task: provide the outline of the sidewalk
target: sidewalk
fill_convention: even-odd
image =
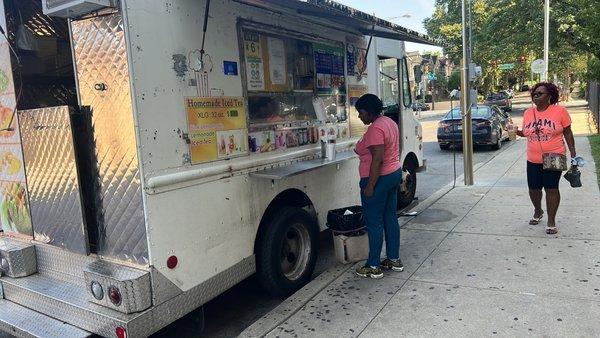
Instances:
[[[339,266],[326,272],[242,333],[243,337],[267,336],[272,337],[338,336],[350,337],[421,336],[600,336],[600,242],[600,193],[587,137],[576,137],[577,151],[589,162],[582,170],[583,188],[573,189],[561,178],[562,202],[557,216],[558,234],[551,236],[544,234],[545,218],[541,225],[527,225],[533,211],[527,193],[525,167],[525,143],[523,139],[506,146],[500,154],[478,168],[475,174],[476,185],[468,187],[461,186],[431,197],[430,205],[414,217],[401,217],[401,257],[405,265],[405,272],[388,272],[383,279],[376,280],[357,277],[354,273],[355,266]]]

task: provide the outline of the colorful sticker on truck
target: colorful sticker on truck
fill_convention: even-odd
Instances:
[[[0,37],[0,227],[6,234],[20,236],[31,237],[33,234],[25,176],[22,148],[16,114],[16,100],[12,75],[10,47],[4,37]],[[4,13],[3,3],[0,3],[0,13]],[[1,21],[1,25],[6,26]]]

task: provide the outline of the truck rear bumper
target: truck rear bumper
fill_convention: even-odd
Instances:
[[[92,333],[70,325],[45,315],[12,302],[5,299],[0,299],[0,330],[19,337],[57,337],[91,337]]]

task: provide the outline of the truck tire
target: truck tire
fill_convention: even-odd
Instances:
[[[257,251],[257,269],[259,280],[267,292],[276,296],[287,296],[298,290],[310,281],[316,262],[318,251],[318,239],[319,229],[311,215],[301,208],[284,206],[279,209],[270,219],[263,231]]]
[[[416,165],[413,160],[407,160],[402,167],[403,173],[403,180],[400,185],[398,191],[397,196],[397,209],[400,210],[405,208],[411,204],[415,197],[417,184]]]

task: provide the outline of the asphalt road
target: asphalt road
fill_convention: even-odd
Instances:
[[[175,336],[179,338],[192,337],[232,337],[236,336],[258,319],[281,303],[283,299],[270,296],[264,293],[256,279],[252,276],[205,305],[204,309],[205,319],[204,331],[199,334],[197,318],[201,317],[199,311],[191,314],[157,333],[152,337],[171,337]],[[421,120],[424,134],[424,154],[427,161],[427,171],[418,175],[417,196],[418,200],[424,200],[445,185],[453,181],[456,164],[456,175],[460,176],[463,172],[463,164],[462,149],[440,151],[436,138],[437,124],[440,117],[429,117]],[[315,275],[319,274],[334,264],[333,244],[330,237],[325,233],[321,241],[319,260],[316,268]],[[488,148],[480,147],[474,149],[474,164],[486,161],[495,156],[496,152]],[[511,115],[515,124],[520,125],[524,109],[530,105],[523,103],[514,105]]]

